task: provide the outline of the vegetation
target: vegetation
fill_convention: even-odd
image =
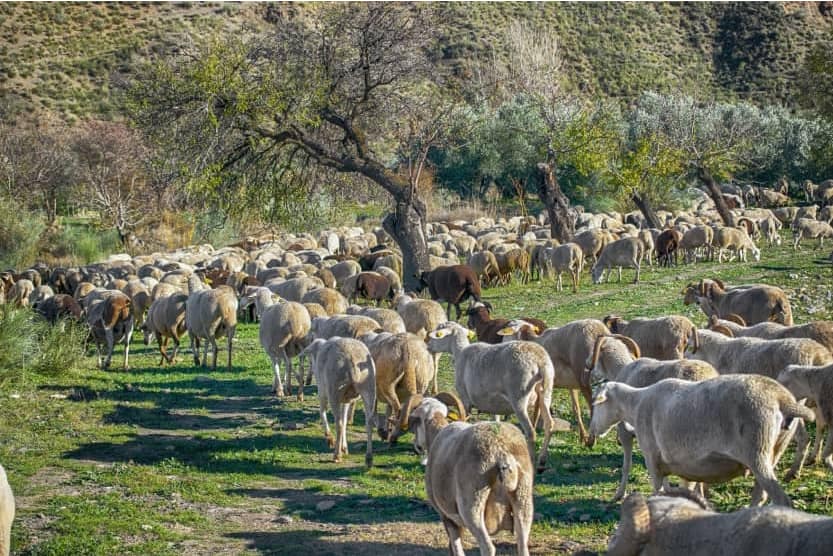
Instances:
[[[314,386],[307,388],[306,402],[272,399],[270,365],[257,340],[257,325],[241,324],[236,337],[234,372],[212,372],[192,366],[187,349],[173,367],[159,368],[157,349],[133,340],[130,372],[96,370],[92,356],[77,370],[50,377],[33,375],[26,386],[8,383],[0,386],[0,460],[7,470],[19,504],[12,549],[15,554],[171,554],[194,553],[285,554],[293,553],[366,554],[433,554],[445,549],[445,532],[425,498],[422,471],[406,434],[394,449],[374,441],[376,467],[366,472],[361,452],[364,413],[360,407],[349,435],[354,453],[341,464],[334,464],[321,429]],[[702,326],[706,320],[696,307],[682,305],[681,288],[701,276],[719,276],[732,284],[759,282],[777,284],[787,289],[798,322],[833,317],[830,306],[829,266],[821,250],[796,256],[790,247],[765,249],[761,263],[706,264],[645,271],[641,283],[591,285],[585,274],[578,294],[557,293],[548,281],[488,289],[483,293],[501,316],[532,314],[555,326],[576,319],[616,313],[627,317],[684,314]],[[557,433],[551,447],[550,468],[536,479],[536,516],[531,545],[533,554],[571,553],[579,548],[600,550],[618,519],[618,505],[608,503],[617,487],[621,450],[612,436],[601,440],[592,451],[580,445],[575,431]],[[817,465],[786,487],[797,508],[830,515],[831,486],[828,469]],[[748,503],[752,479],[740,479],[710,489],[710,497],[720,511],[737,509]],[[637,451],[630,489],[651,492],[646,472]],[[555,410],[560,418],[571,419],[569,397],[557,390]],[[447,357],[442,360],[441,385],[450,388],[453,378]],[[793,454],[790,448],[778,474],[782,476]],[[509,550],[509,536],[498,538],[500,548]],[[329,510],[318,503],[335,502]]]

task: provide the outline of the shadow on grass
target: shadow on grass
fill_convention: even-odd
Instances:
[[[358,494],[345,495],[324,493],[320,487],[307,487],[302,489],[283,488],[279,489],[262,488],[252,489],[238,489],[226,490],[227,494],[282,502],[285,506],[284,513],[295,513],[305,520],[338,524],[373,523],[386,523],[392,521],[423,522],[437,522],[437,514],[426,502],[402,496],[369,496]],[[328,501],[336,503],[332,508],[323,512],[316,510],[316,504]]]
[[[288,555],[307,554],[338,555],[389,556],[393,554],[404,556],[434,556],[447,553],[446,549],[440,550],[416,544],[399,542],[378,542],[347,539],[341,540],[336,532],[297,530],[282,532],[238,532],[227,534],[228,537],[247,541],[247,548],[265,555]],[[504,554],[504,547],[500,546],[500,553]]]

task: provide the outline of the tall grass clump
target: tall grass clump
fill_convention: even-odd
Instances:
[[[22,268],[35,262],[37,257],[40,237],[45,228],[43,219],[28,211],[19,203],[7,196],[0,196],[0,268]]]
[[[84,356],[84,341],[87,333],[82,325],[69,321],[60,321],[52,326],[31,310],[13,308],[8,305],[0,306],[0,386],[10,383],[25,382],[36,375],[53,377],[61,375],[81,367]]]

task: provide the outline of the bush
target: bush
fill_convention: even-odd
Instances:
[[[80,368],[84,358],[84,342],[87,332],[83,326],[70,321],[61,321],[53,326],[28,309],[13,309],[10,305],[0,306],[0,386],[8,383],[25,381],[35,375],[54,377]]]
[[[34,263],[37,256],[39,240],[46,225],[41,217],[28,211],[18,202],[7,197],[0,197],[0,268],[21,268]]]

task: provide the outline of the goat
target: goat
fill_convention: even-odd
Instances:
[[[457,313],[456,319],[459,320],[461,315],[460,303],[471,297],[475,301],[482,301],[480,284],[473,270],[466,265],[455,265],[451,266],[441,266],[429,271],[422,272],[419,277],[420,289],[428,288],[432,299],[439,301],[445,301],[447,305],[446,316],[450,319],[451,306],[454,305]]]

